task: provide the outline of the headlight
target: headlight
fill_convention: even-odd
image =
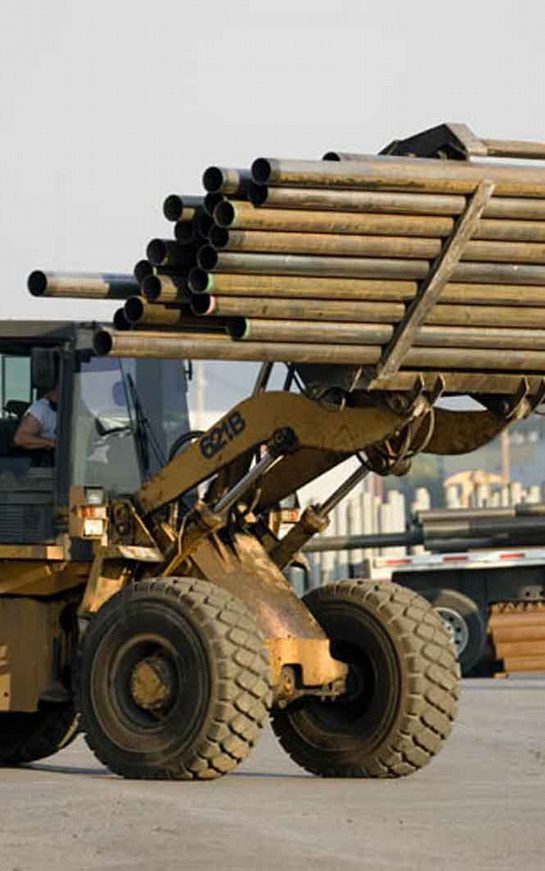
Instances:
[[[103,519],[97,519],[85,518],[83,522],[83,533],[85,537],[103,537],[105,530],[105,523]]]
[[[90,505],[98,506],[104,504],[105,496],[105,492],[103,488],[85,488],[85,504]]]

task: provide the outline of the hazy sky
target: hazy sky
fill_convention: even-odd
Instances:
[[[483,136],[545,139],[543,84],[545,5],[537,0],[471,0],[378,3],[367,0],[238,0],[193,3],[182,0],[3,0],[0,33],[0,226],[2,253],[2,317],[108,317],[110,306],[30,299],[25,288],[25,276],[35,267],[63,270],[128,271],[143,254],[147,239],[171,230],[161,215],[161,203],[167,192],[198,192],[203,169],[209,164],[246,165],[257,155],[318,158],[326,149],[375,151],[395,137],[405,136],[444,120],[464,121]],[[211,403],[224,405],[236,398],[241,367],[213,367],[219,390],[211,389]]]

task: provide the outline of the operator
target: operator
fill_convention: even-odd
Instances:
[[[32,403],[24,415],[14,436],[14,445],[30,451],[55,451],[57,436],[57,406],[59,398],[59,385],[57,384],[41,398]]]

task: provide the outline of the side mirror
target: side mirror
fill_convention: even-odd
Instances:
[[[55,349],[47,348],[33,348],[31,352],[31,379],[32,387],[40,391],[48,391],[54,388],[58,378],[58,355]]]

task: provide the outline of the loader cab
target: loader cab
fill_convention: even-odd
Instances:
[[[34,546],[61,544],[68,527],[70,492],[73,487],[88,488],[104,498],[133,493],[167,461],[170,447],[189,427],[186,394],[186,378],[182,362],[172,361],[96,358],[91,351],[92,327],[71,323],[29,322],[0,322],[0,556],[2,545]],[[13,443],[20,422],[32,402],[50,389],[53,381],[58,381],[60,394],[57,410],[57,448],[47,460],[40,451],[24,450]]]

